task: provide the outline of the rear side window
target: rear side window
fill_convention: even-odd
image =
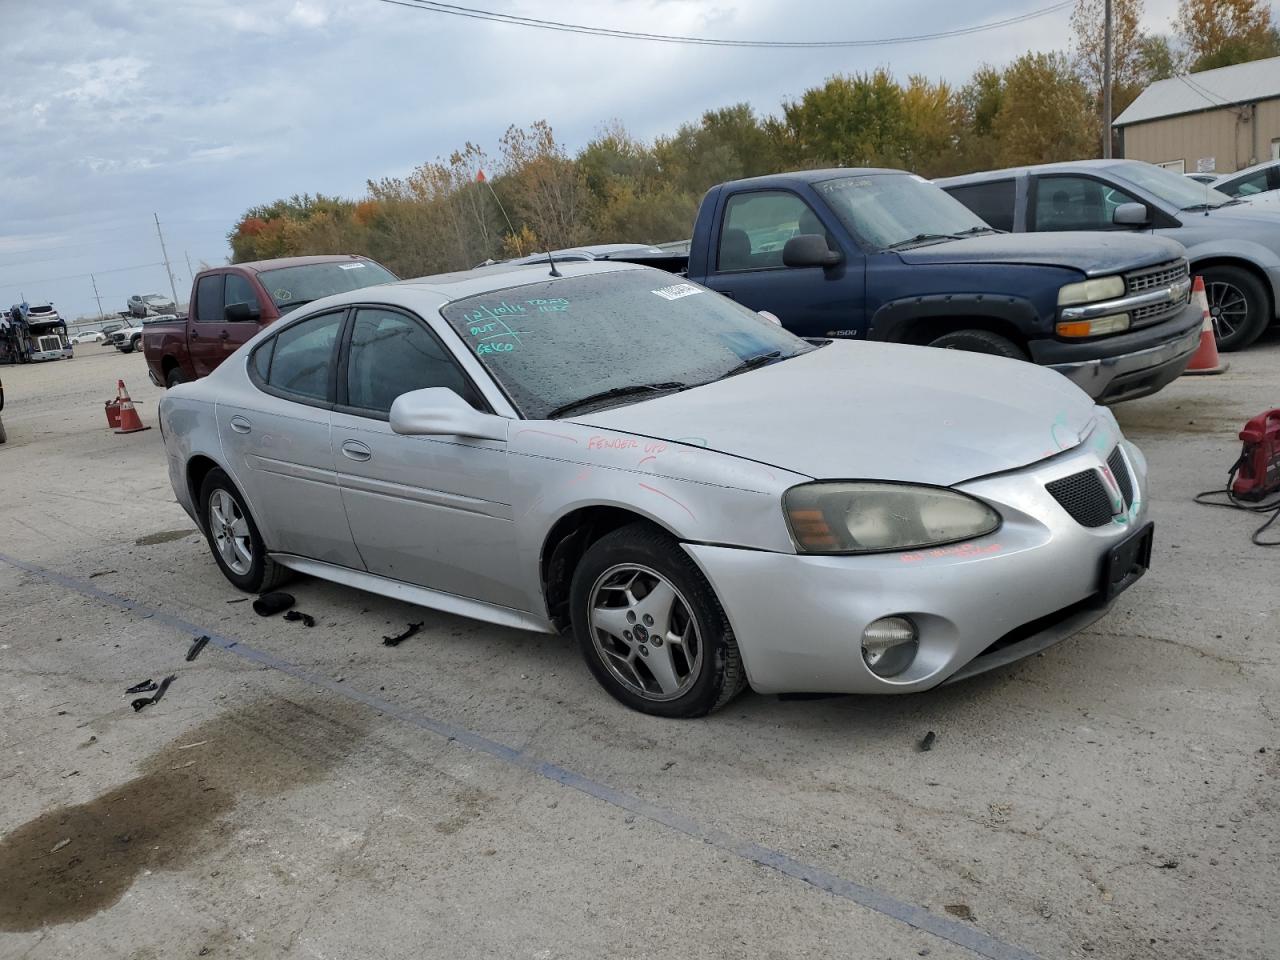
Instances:
[[[1011,232],[1014,228],[1015,181],[1010,179],[987,183],[973,184],[951,187],[946,191],[992,227],[1004,231]]]
[[[201,323],[215,323],[222,322],[224,318],[223,307],[223,274],[212,274],[200,278],[197,285],[197,321]]]
[[[323,401],[328,400],[330,376],[334,359],[334,345],[344,317],[343,311],[314,317],[288,327],[275,337],[266,382],[272,388],[307,399]],[[260,349],[255,355],[255,363],[266,350]]]

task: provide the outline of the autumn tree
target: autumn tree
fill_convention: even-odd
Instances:
[[[878,69],[870,74],[839,75],[829,78],[823,86],[807,90],[797,102],[783,102],[782,109],[793,152],[807,159],[837,166],[864,166],[895,165],[901,161],[904,123],[902,90],[887,71]]]
[[[1270,4],[1260,0],[1179,0],[1178,12],[1174,22],[1176,32],[1188,50],[1190,70],[1194,72],[1280,55],[1280,36],[1272,22]]]
[[[1027,53],[1018,58],[1003,71],[1002,103],[993,124],[1002,162],[1007,165],[1033,164],[1094,156],[1097,151],[1097,125],[1088,92],[1064,54],[1054,53]]]
[[[539,245],[564,248],[582,242],[585,236],[586,193],[578,168],[554,137],[551,127],[545,120],[538,120],[525,129],[512,125],[500,140],[504,191],[510,201],[509,213],[513,221],[528,226]]]
[[[1151,35],[1143,37],[1140,45],[1138,55],[1141,80],[1144,86],[1159,80],[1171,78],[1184,71],[1185,56],[1182,50],[1176,46],[1168,35]]]

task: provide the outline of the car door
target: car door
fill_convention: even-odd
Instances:
[[[200,276],[196,283],[194,304],[189,306],[188,333],[188,347],[191,363],[197,377],[205,377],[222,362],[226,355],[222,335],[226,328],[223,304],[225,273],[213,273]]]
[[[370,573],[489,603],[518,608],[527,605],[516,585],[518,578],[506,442],[445,436],[401,436],[391,430],[388,413],[396,397],[411,390],[448,386],[479,409],[489,409],[426,321],[408,312],[380,305],[357,308],[342,360],[332,434],[333,452],[351,533]]]
[[[248,357],[249,389],[226,392],[217,404],[217,419],[224,452],[271,549],[358,570],[363,566],[348,528],[331,447],[332,392],[340,333],[347,314],[345,309],[302,319],[260,343]]]

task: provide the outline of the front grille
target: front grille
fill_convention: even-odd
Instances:
[[[1100,527],[1110,522],[1114,516],[1110,497],[1100,469],[1090,468],[1046,484],[1046,489],[1077,522],[1086,527]],[[1118,445],[1107,458],[1107,465],[1115,479],[1126,507],[1132,506],[1134,495],[1133,479]]]
[[[1046,484],[1046,489],[1079,524],[1088,527],[1098,527],[1109,523],[1113,516],[1111,503],[1101,477],[1096,469],[1092,468]]]
[[[1133,482],[1123,455],[1118,445],[1110,455],[1107,461],[1108,466],[1116,480],[1126,505],[1131,506],[1133,502],[1134,494]]]
[[[1126,278],[1128,290],[1131,294],[1143,292],[1150,289],[1170,286],[1179,281],[1186,279],[1189,275],[1188,261],[1182,260],[1168,263],[1146,270],[1129,274]]]

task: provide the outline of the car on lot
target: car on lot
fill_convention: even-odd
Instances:
[[[109,344],[123,353],[131,353],[140,347],[145,328],[143,321],[139,320],[129,325],[118,328],[109,335]]]
[[[1234,173],[1221,175],[1213,180],[1211,185],[1214,189],[1231,197],[1249,202],[1261,206],[1280,206],[1280,160],[1273,159],[1243,169]]]
[[[1172,238],[1184,245],[1192,273],[1203,276],[1221,350],[1236,350],[1249,346],[1280,316],[1280,215],[1233,198],[1166,169],[1137,160],[1086,160],[998,170],[938,180],[937,184],[984,219],[1018,233],[1042,231],[1091,231],[1097,243],[1118,233],[1135,232]]]
[[[1003,358],[894,344],[799,338],[703,286],[628,263],[498,266],[364,289],[318,300],[260,332],[208,377],[169,389],[158,407],[170,478],[177,500],[205,533],[215,562],[232,585],[249,592],[271,589],[291,570],[493,623],[542,632],[572,631],[593,675],[621,703],[664,717],[705,715],[748,685],[761,692],[907,693],[966,677],[1039,651],[1102,616],[1115,596],[1144,573],[1150,552],[1145,460],[1107,410],[1053,371]]]
[[[157,294],[135,295],[129,296],[127,303],[129,312],[133,317],[142,318],[150,315],[176,313],[177,307],[172,298]]]
[[[193,280],[187,317],[166,322],[148,322],[141,343],[146,358],[149,380],[164,388],[206,376],[262,328],[295,309],[329,295],[397,280],[394,275],[372,259],[351,255],[297,257],[243,263],[201,271]]]
[[[1155,393],[1182,373],[1198,345],[1200,316],[1190,302],[1190,284],[1184,250],[1178,243],[1152,237],[1006,236],[929,182],[900,170],[835,169],[793,172],[724,183],[711,188],[700,203],[688,255],[613,252],[607,257],[675,270],[754,309],[768,312],[797,335],[881,340],[992,354],[1053,367],[1101,402],[1111,403]]]
[[[82,345],[92,343],[99,343],[105,340],[106,336],[99,330],[81,332],[69,338],[72,345]]]

